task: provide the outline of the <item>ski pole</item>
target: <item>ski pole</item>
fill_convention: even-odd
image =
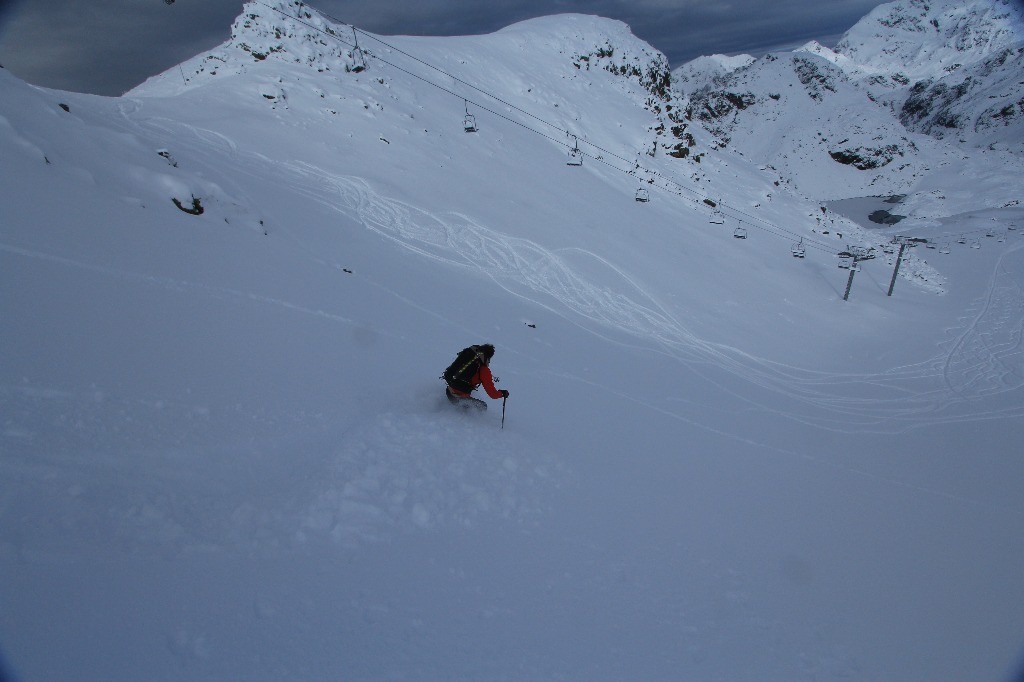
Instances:
[[[505,408],[507,400],[507,395],[503,397],[503,401],[502,416],[501,427],[503,430],[503,427],[505,419]]]

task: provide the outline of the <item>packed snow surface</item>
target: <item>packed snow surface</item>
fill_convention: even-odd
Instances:
[[[1019,487],[1024,475],[1024,209],[998,201],[976,208],[977,197],[1019,194],[1021,177],[976,160],[969,175],[939,166],[953,151],[919,144],[919,172],[891,212],[908,216],[895,226],[866,222],[859,206],[825,207],[780,184],[778,174],[696,128],[689,158],[664,154],[674,98],[658,88],[665,59],[618,22],[572,14],[533,20],[490,35],[459,38],[359,38],[364,56],[347,46],[352,31],[294,3],[246,3],[230,42],[113,99],[34,88],[0,69],[0,325],[0,649],[17,679],[580,679],[999,679],[1011,673],[1024,643],[1024,508]],[[481,414],[459,414],[445,400],[438,376],[462,347],[487,341],[498,347],[491,367],[511,396]],[[890,298],[894,256],[882,249],[898,233],[931,240],[908,250]],[[836,253],[852,245],[877,250],[853,272],[837,267]],[[578,143],[584,165],[566,164]]]

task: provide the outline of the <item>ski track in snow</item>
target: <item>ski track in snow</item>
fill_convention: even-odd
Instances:
[[[678,326],[668,313],[641,289],[639,285],[606,261],[583,249],[572,250],[610,269],[645,302],[591,283],[576,273],[565,259],[530,240],[505,236],[481,225],[468,216],[457,213],[434,215],[399,201],[380,196],[363,179],[330,174],[305,164],[285,165],[302,179],[294,188],[334,209],[339,206],[323,197],[339,198],[347,214],[375,232],[421,255],[452,265],[476,269],[523,285],[534,294],[546,295],[588,320],[620,329],[637,329],[640,336],[667,342],[680,336],[687,337],[687,343],[680,349],[698,345],[700,341]],[[332,191],[326,195],[301,189],[317,182],[327,185]]]
[[[611,271],[624,286],[618,291],[594,284],[574,270],[566,258],[530,240],[503,235],[460,213],[432,213],[379,193],[363,178],[336,174],[306,162],[278,162],[255,152],[241,152],[235,142],[221,133],[158,118],[135,122],[122,110],[126,122],[166,135],[182,148],[190,131],[198,143],[188,146],[192,158],[230,155],[241,172],[257,177],[276,172],[293,193],[353,219],[374,232],[419,255],[457,267],[478,270],[514,295],[523,297],[601,336],[601,327],[621,331],[688,365],[699,374],[706,375],[705,365],[720,368],[767,391],[770,397],[759,399],[731,391],[740,400],[800,422],[834,430],[834,413],[847,414],[859,429],[889,429],[884,424],[897,422],[903,428],[948,421],[971,421],[1024,416],[1024,405],[994,410],[979,401],[1023,388],[1021,340],[1024,317],[1020,301],[1021,286],[1002,266],[1003,258],[1021,247],[1013,244],[1000,260],[986,294],[976,301],[963,327],[949,331],[956,339],[939,345],[936,355],[920,362],[873,373],[823,372],[780,363],[697,337],[630,276],[601,257],[582,249],[573,249],[575,255],[588,258]],[[337,269],[341,267],[304,247],[296,234],[289,233],[314,262]],[[805,405],[801,411],[778,409],[777,393]]]
[[[1013,390],[1024,380],[1024,363],[1022,359],[1022,337],[1024,333],[1024,289],[1006,268],[1004,263],[1009,256],[1021,250],[1024,246],[1018,242],[1001,254],[991,277],[985,294],[974,301],[968,312],[971,316],[967,325],[951,344],[942,367],[943,378],[950,391],[966,400],[975,400]]]
[[[988,407],[948,414],[949,403],[971,403],[1002,393],[1019,390],[1024,382],[1021,372],[1021,333],[1024,322],[1020,286],[999,262],[986,295],[977,304],[981,309],[952,345],[926,361],[873,374],[844,374],[813,371],[773,362],[724,345],[709,343],[697,337],[661,306],[634,280],[598,256],[579,250],[615,272],[627,294],[596,286],[574,271],[564,258],[531,241],[499,234],[461,214],[433,214],[376,193],[364,179],[333,174],[307,164],[285,164],[285,170],[295,178],[293,189],[360,222],[369,229],[421,255],[454,265],[479,269],[488,274],[501,272],[499,285],[524,287],[531,296],[549,297],[589,321],[656,343],[665,353],[691,365],[709,364],[726,370],[771,391],[779,392],[827,413],[813,422],[827,427],[829,411],[859,417],[864,425],[877,424],[895,418],[911,426],[938,421],[967,421],[1024,415],[1024,406],[993,411]],[[806,415],[786,414],[799,421],[807,421]],[[326,194],[309,188],[319,186],[330,190]]]

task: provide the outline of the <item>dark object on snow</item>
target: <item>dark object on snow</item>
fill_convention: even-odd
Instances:
[[[176,160],[172,156],[169,151],[165,149],[157,150],[158,155],[167,160],[170,165],[174,167],[178,167]]]
[[[172,197],[172,201],[177,208],[191,215],[201,215],[204,211],[199,199],[193,196],[192,197],[192,207],[190,208],[185,207],[178,199]]]
[[[895,225],[905,218],[905,216],[891,213],[883,209],[879,209],[869,214],[868,218],[873,222],[885,225]]]
[[[70,110],[69,106],[67,104],[63,103],[59,103],[59,107],[65,111],[65,112],[69,112]]]

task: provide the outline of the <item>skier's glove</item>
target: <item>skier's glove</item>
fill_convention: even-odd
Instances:
[[[506,398],[509,396],[509,391],[504,389],[500,391],[503,397]]]

